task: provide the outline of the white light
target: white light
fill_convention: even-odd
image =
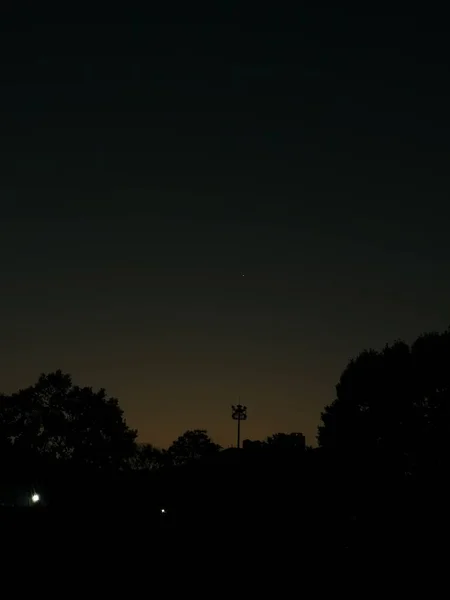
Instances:
[[[167,513],[166,512],[166,511],[163,507],[161,510],[162,515],[163,514]]]
[[[31,501],[34,503],[38,503],[40,501],[40,497],[39,494],[36,493],[31,496]]]

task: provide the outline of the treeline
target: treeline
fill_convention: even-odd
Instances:
[[[117,399],[109,396],[104,389],[96,390],[74,384],[70,375],[59,370],[53,373],[42,374],[35,384],[10,395],[0,395],[0,505],[29,504],[34,490],[40,490],[39,504],[48,503],[67,506],[71,504],[84,505],[104,502],[105,489],[109,489],[110,502],[122,502],[124,493],[128,503],[143,504],[150,498],[171,496],[170,489],[185,477],[179,468],[197,463],[209,467],[209,479],[212,469],[226,481],[223,466],[236,465],[235,457],[231,456],[209,437],[207,430],[198,429],[185,431],[165,449],[137,442],[137,431],[129,427]],[[297,434],[276,434],[260,442],[245,441],[246,452],[254,456],[257,451],[265,456],[264,449],[287,457],[304,449],[304,437]],[[156,486],[158,491],[156,495],[152,491]]]
[[[275,434],[263,441],[245,440],[241,450],[220,448],[203,429],[186,431],[165,450],[137,442],[137,432],[129,427],[117,399],[109,397],[105,391],[74,385],[70,376],[59,371],[41,376],[35,385],[0,397],[0,470],[3,489],[9,481],[26,489],[50,490],[42,494],[59,505],[73,503],[139,506],[177,506],[178,514],[232,514],[230,507],[238,507],[255,516],[264,513],[264,519],[278,507],[278,520],[286,518],[292,528],[295,518],[323,524],[325,515],[336,524],[371,518],[377,529],[391,518],[419,512],[432,501],[436,510],[427,512],[427,518],[443,513],[437,509],[447,497],[447,477],[450,455],[450,330],[422,335],[411,345],[399,341],[380,350],[365,350],[348,363],[336,387],[336,398],[323,410],[318,430],[318,448],[308,448],[301,433]]]
[[[149,443],[137,443],[137,431],[129,427],[117,399],[108,396],[104,388],[96,391],[89,387],[81,387],[73,384],[71,376],[59,370],[53,373],[41,375],[36,384],[12,394],[0,396],[0,454],[3,468],[10,466],[16,471],[22,467],[28,470],[47,467],[82,468],[110,473],[120,471],[153,471],[163,468],[178,466],[200,459],[208,459],[217,455],[222,448],[211,439],[206,430],[198,429],[185,431],[166,449],[160,449]],[[277,450],[293,451],[304,448],[304,437],[298,434],[280,434],[271,436],[262,442],[245,441],[244,446],[253,450],[267,448]]]

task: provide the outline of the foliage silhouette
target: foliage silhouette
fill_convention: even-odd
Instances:
[[[135,452],[131,459],[130,463],[133,470],[142,471],[153,471],[161,468],[170,465],[171,461],[171,457],[166,450],[158,448],[148,443],[137,444]]]
[[[58,371],[48,374],[42,374],[36,384],[11,395],[2,397],[0,408],[0,437],[1,443],[7,454],[16,463],[27,463],[31,461],[46,464],[60,463],[101,468],[124,468],[136,450],[135,440],[137,432],[128,427],[117,399],[108,397],[103,388],[95,392],[89,387],[81,387],[73,385],[71,376]]]
[[[450,329],[441,334],[431,333],[420,336],[410,347],[402,341],[384,347],[382,351],[368,350],[364,351],[346,367],[336,387],[337,397],[322,413],[318,434],[318,442],[320,447],[353,455],[360,453],[389,458],[388,462],[396,467],[402,475],[416,475],[428,472],[449,459],[450,404]]]
[[[221,450],[221,446],[213,442],[205,430],[197,429],[187,431],[176,439],[169,448],[168,452],[172,460],[173,464],[178,465],[202,458],[210,457]]]
[[[243,447],[245,450],[254,451],[263,451],[266,453],[274,454],[273,453],[286,455],[291,453],[295,454],[302,453],[305,449],[305,438],[302,434],[297,432],[285,433],[279,432],[267,437],[265,440],[252,440],[248,439],[244,440]]]
[[[291,432],[293,433],[277,433],[267,438],[266,443],[269,448],[276,451],[285,452],[302,452],[305,448],[305,439],[302,433]]]

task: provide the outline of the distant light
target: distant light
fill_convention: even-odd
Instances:
[[[31,501],[35,504],[39,502],[40,500],[40,495],[36,493],[31,496]]]
[[[161,512],[162,514],[166,514],[166,510],[163,508],[162,507]]]

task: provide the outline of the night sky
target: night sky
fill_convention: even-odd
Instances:
[[[379,347],[400,337],[410,342],[422,331],[446,328],[450,323],[449,157],[450,93],[448,34],[442,14],[351,14],[343,9],[299,9],[294,13],[246,13],[230,0],[225,9],[184,13],[173,7],[168,15],[126,9],[120,14],[60,15],[1,8],[0,149],[1,387],[6,393],[33,383],[40,373],[60,368],[71,373],[78,384],[102,387],[119,398],[131,426],[139,428],[141,440],[165,446],[187,428],[206,428],[216,441],[226,446],[236,441],[230,406],[240,397],[250,410],[242,437],[260,438],[277,431],[302,431],[313,444],[321,409],[334,398],[334,387],[349,359],[365,347]]]

